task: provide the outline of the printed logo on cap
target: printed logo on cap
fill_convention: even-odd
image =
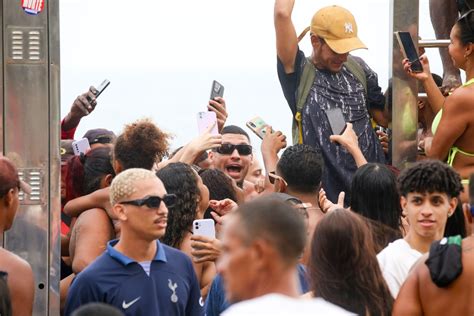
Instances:
[[[22,0],[22,7],[24,11],[28,14],[33,15],[38,15],[44,8],[44,0]]]
[[[345,33],[354,33],[352,23],[346,22],[344,26],[345,30]]]

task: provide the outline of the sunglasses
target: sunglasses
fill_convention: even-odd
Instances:
[[[219,147],[214,150],[220,154],[227,155],[231,155],[234,151],[236,148],[240,156],[241,155],[246,156],[252,154],[252,146],[247,144],[241,144],[237,145],[226,143],[224,143]]]
[[[155,209],[159,207],[162,201],[163,201],[168,208],[172,207],[175,205],[177,198],[175,194],[166,194],[162,196],[164,197],[154,196],[147,196],[141,199],[131,200],[127,201],[119,202],[119,204],[127,204],[136,206],[140,206],[140,207],[144,205],[151,209]]]
[[[288,185],[286,181],[280,176],[276,175],[274,171],[268,173],[270,183],[273,184],[275,184],[275,180],[277,180],[282,181],[285,185],[286,186]]]

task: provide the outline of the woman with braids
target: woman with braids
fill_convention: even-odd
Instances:
[[[157,175],[163,183],[168,194],[175,194],[177,197],[177,201],[173,208],[169,210],[166,232],[161,241],[166,244],[185,252],[192,260],[191,247],[192,224],[195,219],[202,219],[209,205],[209,191],[198,174],[188,165],[183,163],[172,163],[157,171]],[[198,279],[200,283],[201,291],[203,298],[207,296],[208,287],[211,283],[216,273],[216,268],[213,262],[196,263],[193,259],[193,264]]]
[[[311,244],[311,253],[309,267],[309,273],[311,282],[312,296],[322,298],[345,309],[358,315],[385,316],[391,315],[393,300],[381,273],[372,242],[372,237],[364,219],[350,211],[343,209],[337,209],[325,215],[316,227]]]
[[[445,98],[436,85],[431,74],[428,60],[425,55],[420,57],[424,72],[417,73],[411,72],[411,64],[407,59],[403,60],[403,65],[408,74],[417,79],[422,83],[433,111],[437,114],[432,124],[432,131],[434,135],[432,141],[425,140],[425,150],[428,157],[445,161],[456,169],[463,179],[463,184],[467,187],[469,175],[474,172],[474,126],[474,10],[470,10],[461,16],[451,30],[450,39],[448,50],[454,66],[465,71],[466,77],[466,82],[449,96]],[[462,202],[468,202],[467,195],[462,195]]]

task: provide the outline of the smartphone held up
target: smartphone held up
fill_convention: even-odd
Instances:
[[[205,112],[198,112],[197,116],[197,120],[199,135],[201,135],[207,131],[212,126],[213,126],[210,132],[210,133],[214,135],[218,135],[218,130],[217,117],[215,112],[211,111],[207,111]]]
[[[251,130],[261,139],[263,139],[266,133],[266,128],[269,126],[261,117],[257,116],[250,120],[246,123],[246,126]]]
[[[411,64],[411,71],[416,72],[423,72],[423,67],[419,59],[419,56],[414,44],[411,36],[409,32],[397,31],[395,34],[403,54],[405,58],[407,58]]]

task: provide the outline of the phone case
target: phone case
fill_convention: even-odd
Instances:
[[[335,135],[339,135],[343,133],[345,129],[346,125],[346,123],[341,109],[339,108],[334,108],[326,111],[326,114],[330,125],[332,130],[332,134]]]
[[[211,111],[208,111],[204,112],[198,112],[197,116],[198,130],[200,135],[207,131],[207,130],[210,126],[214,124],[214,126],[212,130],[211,129],[211,134],[216,135],[218,134],[218,130],[216,113]]]
[[[398,31],[400,32],[395,32],[396,37],[398,41],[403,54],[405,58],[409,60],[411,64],[411,70],[414,72],[422,72],[423,68],[419,59],[418,52],[416,49],[411,36],[409,32],[404,32]]]
[[[254,132],[259,138],[263,139],[263,136],[264,138],[266,132],[266,128],[268,125],[264,120],[257,116],[246,123],[246,126]]]
[[[81,153],[85,155],[90,148],[89,142],[87,138],[84,138],[73,142],[72,145],[73,150],[75,155],[79,156]]]
[[[217,97],[223,97],[224,91],[224,86],[215,80],[214,80],[212,84],[211,92],[210,96],[210,100],[214,100]]]
[[[214,220],[210,219],[199,219],[193,221],[193,234],[196,235],[205,236],[211,238],[215,238],[215,225]]]
[[[110,82],[110,81],[106,79],[98,86],[100,87],[96,88],[97,92],[97,94],[95,96],[96,98],[109,86]]]

